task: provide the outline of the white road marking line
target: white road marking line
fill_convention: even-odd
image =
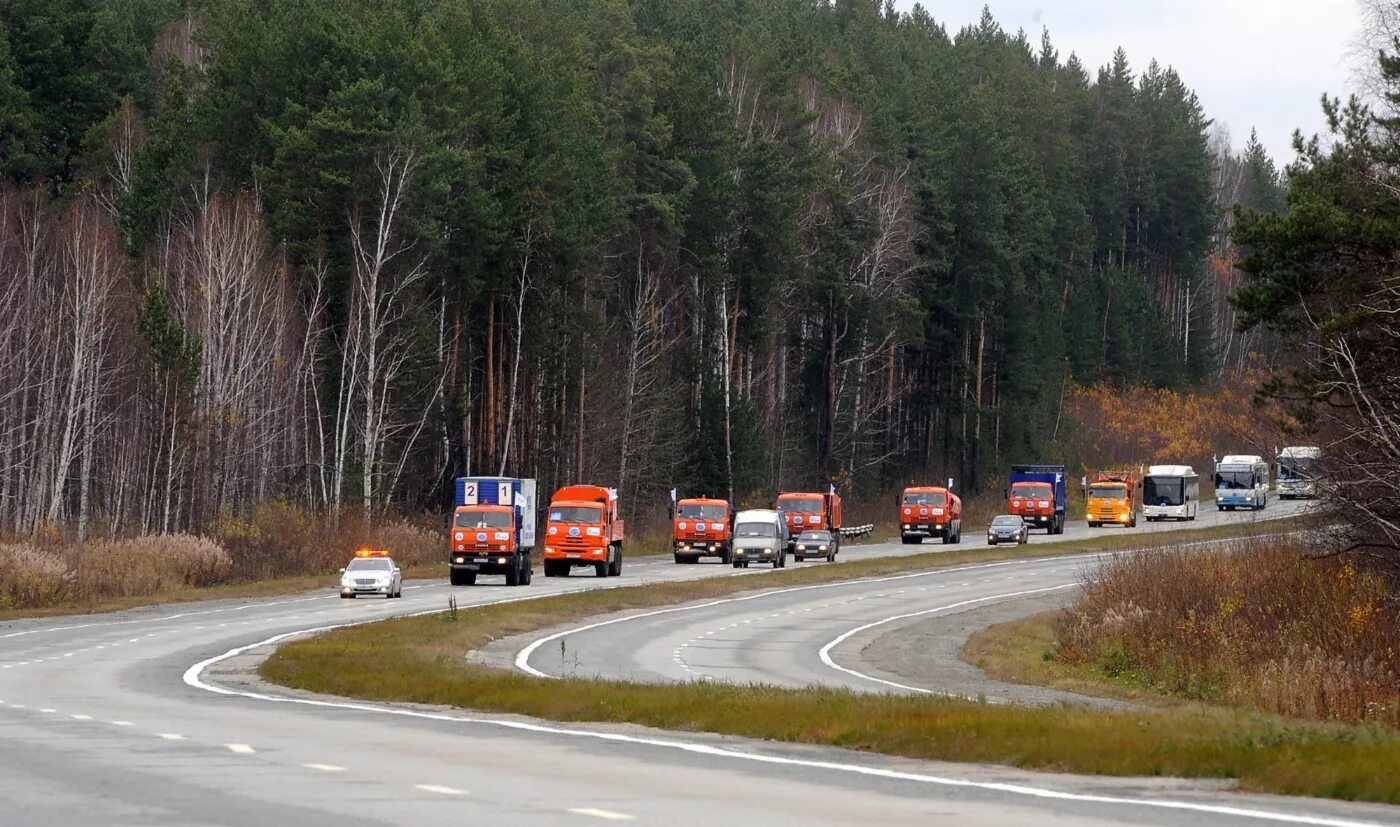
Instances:
[[[159,737],[165,740],[176,741],[180,741],[184,740],[184,736],[179,734],[171,733],[158,733],[158,737]]]
[[[21,704],[10,704],[11,708],[16,709],[26,709],[25,705]]]
[[[444,795],[466,795],[465,791],[449,787],[439,785],[423,784],[414,785],[415,789],[427,792]]]
[[[57,711],[52,708],[41,708],[38,710],[42,713],[54,713]]]
[[[835,647],[856,634],[894,621],[923,616],[975,604],[1001,599],[1005,599],[1049,592],[1075,587],[1077,584],[1072,583],[1056,586],[981,597],[920,611],[892,616],[858,626],[843,633],[827,643],[818,652],[820,660],[827,666],[847,674],[895,688],[926,694],[941,694],[925,688],[910,686],[872,676],[837,664],[832,658],[830,653]]]
[[[244,744],[225,744],[226,748],[236,754],[252,754],[256,751],[251,746]]]
[[[74,720],[85,721],[93,720],[91,716],[83,714],[74,714],[69,716]]]
[[[135,725],[131,722],[122,720],[115,721],[111,721],[110,724],[120,727],[130,727]]]
[[[629,814],[593,808],[569,808],[567,812],[578,815],[594,817],[607,820],[621,821],[630,820],[635,820],[635,816]]]
[[[319,763],[307,763],[302,765],[307,768],[327,772],[345,772],[346,768],[334,765]]]

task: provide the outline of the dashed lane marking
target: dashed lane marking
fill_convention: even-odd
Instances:
[[[252,754],[256,751],[251,746],[244,744],[225,744],[226,748],[230,751],[236,754]]]
[[[439,785],[423,784],[414,785],[415,789],[435,794],[456,796],[461,795],[465,795],[466,791],[460,790],[450,787]]]
[[[566,811],[576,815],[593,817],[607,820],[620,821],[635,820],[635,816],[629,814],[594,808],[571,808]]]
[[[165,740],[174,741],[181,741],[185,740],[183,735],[172,733],[158,733],[158,737],[159,737]]]
[[[302,765],[307,768],[325,772],[333,772],[331,773],[346,772],[345,768],[340,766],[321,763],[307,763]]]

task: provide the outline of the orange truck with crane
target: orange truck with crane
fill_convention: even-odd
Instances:
[[[679,564],[693,564],[706,556],[717,557],[722,564],[729,565],[733,562],[732,535],[735,510],[727,500],[703,497],[679,499],[672,508],[672,540],[674,561]]]
[[[962,503],[960,498],[946,487],[934,486],[914,486],[904,489],[900,501],[898,520],[901,531],[901,539],[904,544],[919,544],[927,537],[941,538],[944,544],[960,543],[962,531]]]
[[[1119,525],[1129,528],[1137,527],[1136,492],[1138,484],[1131,472],[1115,473],[1101,473],[1088,487],[1086,499],[1086,513],[1088,525],[1093,528],[1108,525]]]
[[[843,521],[841,496],[833,490],[828,493],[779,493],[775,508],[783,518],[789,532],[788,553],[792,553],[796,537],[804,531],[826,530],[831,533],[837,550],[839,550]]]
[[[597,577],[619,576],[622,571],[623,555],[624,521],[620,518],[617,491],[613,489],[591,485],[569,485],[555,491],[548,508],[544,542],[544,573],[546,577],[567,577],[573,567],[592,567]]]

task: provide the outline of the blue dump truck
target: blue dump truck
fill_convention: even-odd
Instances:
[[[1014,465],[1011,471],[1007,496],[1008,513],[1020,516],[1029,527],[1046,529],[1047,534],[1063,534],[1066,517],[1066,473],[1064,465]]]
[[[536,480],[499,477],[464,477],[456,479],[454,505],[449,530],[449,557],[450,583],[455,586],[475,584],[478,574],[504,574],[508,586],[528,585],[532,579],[532,555],[536,537]]]

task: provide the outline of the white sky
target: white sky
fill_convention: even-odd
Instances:
[[[1073,51],[1092,72],[1109,61],[1116,46],[1124,47],[1136,74],[1153,59],[1175,68],[1188,86],[1196,91],[1208,116],[1227,125],[1236,147],[1243,147],[1252,126],[1280,166],[1292,160],[1291,134],[1298,127],[1308,136],[1324,129],[1318,101],[1323,92],[1344,97],[1352,90],[1350,54],[1362,21],[1356,0],[1030,0],[925,0],[922,4],[953,36],[965,26],[979,20],[984,4],[1007,32],[1024,29],[1036,45],[1045,26],[1063,61]],[[902,11],[912,10],[915,0],[895,0]]]

